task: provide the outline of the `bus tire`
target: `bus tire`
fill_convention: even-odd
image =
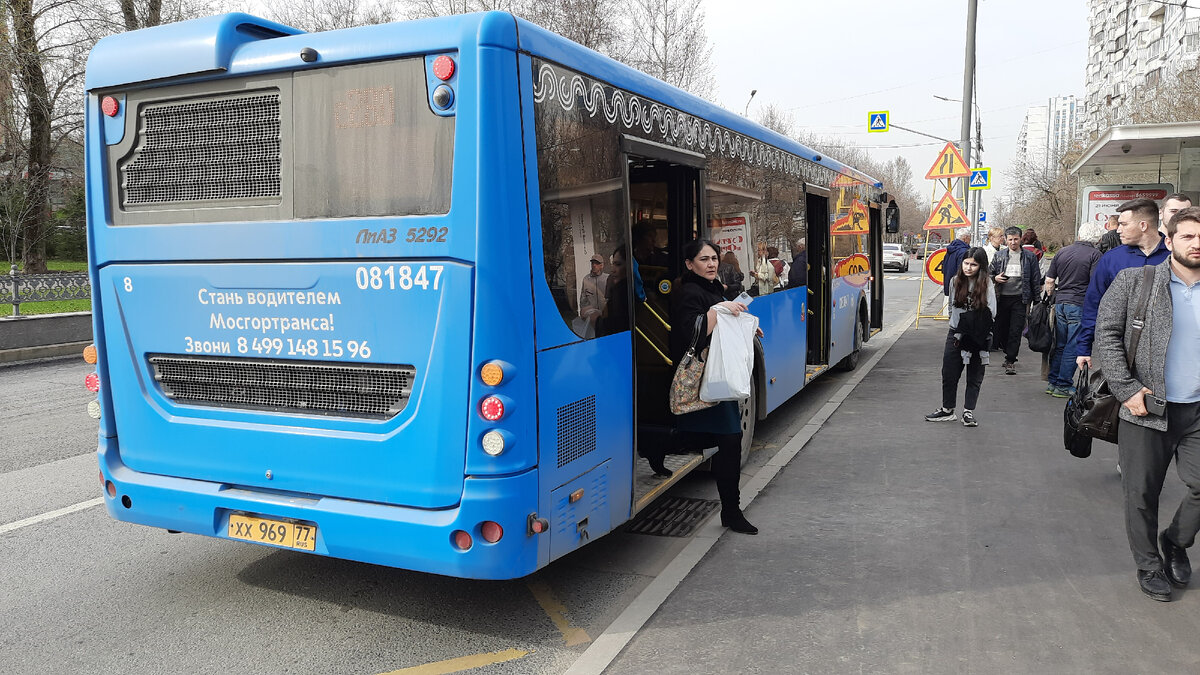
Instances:
[[[855,321],[854,338],[854,346],[852,352],[835,365],[835,370],[846,372],[853,371],[858,365],[860,358],[863,341],[863,336],[864,332],[863,321],[860,319]]]
[[[758,416],[758,385],[756,377],[751,377],[751,392],[749,398],[739,401],[739,407],[741,431],[741,454],[740,461],[743,468],[747,463],[753,441],[753,437]]]

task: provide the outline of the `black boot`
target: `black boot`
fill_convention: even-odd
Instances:
[[[648,462],[656,477],[667,478],[672,476],[673,472],[665,467],[664,462],[666,452],[659,452],[643,451],[643,455]]]
[[[721,516],[721,524],[735,532],[754,535],[758,533],[758,529],[745,518],[740,508],[740,438],[735,454],[731,457],[721,458],[720,454],[727,451],[722,449],[714,459],[714,477],[722,505]]]

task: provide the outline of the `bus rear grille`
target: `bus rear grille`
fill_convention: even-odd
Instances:
[[[153,354],[148,357],[154,377],[167,397],[179,403],[215,407],[255,409],[286,413],[357,417],[383,420],[393,417],[404,408],[411,394],[415,368],[407,365],[371,365],[334,362],[295,361]]]
[[[141,109],[141,127],[132,159],[122,166],[123,192],[122,205],[133,205],[252,198],[276,198],[280,196],[280,98],[278,93],[255,94],[147,105]]]

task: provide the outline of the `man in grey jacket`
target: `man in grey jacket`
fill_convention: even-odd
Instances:
[[[1010,227],[1005,230],[1006,247],[997,252],[991,263],[990,272],[995,282],[998,308],[994,330],[996,344],[1005,352],[1004,370],[1006,375],[1015,375],[1021,336],[1025,325],[1028,307],[1042,288],[1044,281],[1036,255],[1022,247],[1021,241],[1022,231],[1016,227]]]
[[[1196,365],[1200,357],[1200,207],[1183,208],[1167,225],[1166,244],[1172,255],[1154,268],[1142,332],[1130,368],[1127,361],[1137,306],[1145,282],[1143,267],[1122,269],[1101,300],[1096,322],[1095,355],[1115,397],[1124,402],[1120,411],[1119,446],[1128,541],[1138,570],[1137,577],[1142,591],[1155,600],[1170,601],[1173,586],[1187,586],[1192,572],[1186,551],[1193,544],[1200,527],[1200,369]],[[1188,489],[1170,525],[1157,537],[1159,497],[1171,458]]]

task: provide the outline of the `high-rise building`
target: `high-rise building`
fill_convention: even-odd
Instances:
[[[1046,171],[1052,169],[1054,164],[1081,134],[1081,128],[1086,106],[1073,95],[1050,98],[1045,105],[1032,106],[1028,108],[1017,142],[1016,160],[1031,167]]]
[[[1200,7],[1186,7],[1184,3],[1147,0],[1089,0],[1089,36],[1085,130],[1090,133],[1100,132],[1112,123],[1122,123],[1128,120],[1130,103],[1137,100],[1135,91],[1144,87],[1152,87],[1164,78],[1194,65],[1200,53]]]

